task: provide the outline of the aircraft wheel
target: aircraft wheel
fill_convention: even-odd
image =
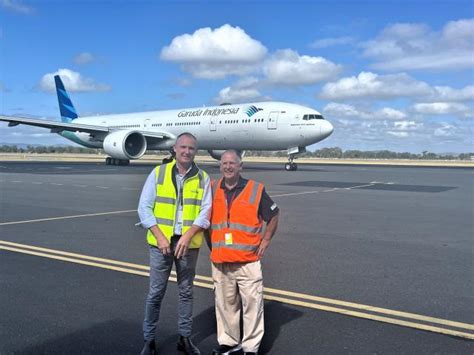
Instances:
[[[111,158],[109,157],[107,157],[105,161],[106,165],[111,165]]]
[[[286,163],[285,166],[285,170],[287,171],[291,171],[292,169],[292,167],[290,163]]]
[[[296,163],[292,163],[291,165],[291,169],[292,171],[296,171],[297,169],[297,164]]]

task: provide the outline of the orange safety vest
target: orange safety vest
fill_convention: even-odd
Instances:
[[[256,252],[261,241],[261,235],[263,222],[258,213],[259,206],[264,186],[255,181],[249,179],[245,187],[233,201],[229,211],[225,194],[221,186],[222,178],[217,181],[213,181],[213,199],[211,221],[211,225],[212,231],[211,235],[212,249],[210,257],[212,262],[216,263],[237,262],[251,262],[259,260]]]

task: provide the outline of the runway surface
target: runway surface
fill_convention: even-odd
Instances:
[[[474,350],[473,253],[474,212],[473,169],[364,166],[300,165],[297,172],[284,172],[281,164],[249,163],[244,165],[243,176],[261,181],[281,210],[280,226],[264,259],[265,307],[266,331],[260,353],[279,354],[399,353],[420,354],[472,354]],[[0,354],[49,353],[96,353],[137,354],[142,346],[141,324],[148,280],[148,254],[144,230],[133,226],[138,220],[136,209],[141,186],[154,165],[139,163],[119,168],[96,163],[0,162]],[[209,354],[216,343],[212,285],[207,247],[203,247],[199,257],[195,290],[194,339],[204,354]],[[159,325],[158,343],[163,354],[174,354],[177,335],[177,286],[170,281]],[[203,164],[212,177],[219,177],[217,164]]]

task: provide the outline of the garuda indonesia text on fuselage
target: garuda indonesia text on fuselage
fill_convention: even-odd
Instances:
[[[107,164],[125,165],[132,159],[139,159],[148,150],[171,150],[176,138],[180,133],[189,132],[197,137],[200,149],[206,149],[213,158],[219,159],[225,149],[235,149],[239,151],[252,150],[288,150],[289,160],[284,169],[296,171],[296,165],[293,160],[297,154],[305,151],[305,147],[320,141],[329,136],[333,130],[333,126],[316,110],[299,105],[273,101],[234,105],[226,104],[219,106],[109,115],[86,117],[78,117],[76,111],[60,77],[55,75],[56,88],[62,122],[9,116],[0,116],[0,121],[9,122],[9,127],[22,124],[52,129],[51,133],[56,133],[83,146],[91,148],[101,148],[110,156],[106,159]]]

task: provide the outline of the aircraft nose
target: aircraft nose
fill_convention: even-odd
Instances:
[[[322,121],[324,122],[321,122],[320,130],[320,134],[325,138],[331,135],[334,129],[332,124],[331,123],[327,121]]]

